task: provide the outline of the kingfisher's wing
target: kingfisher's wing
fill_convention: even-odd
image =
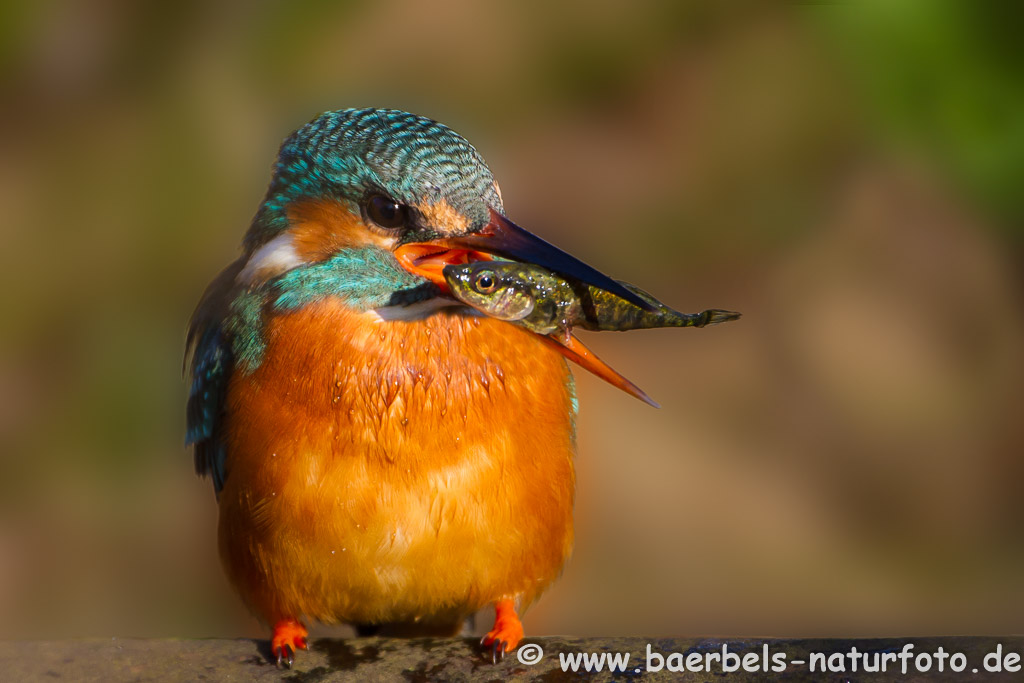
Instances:
[[[226,268],[210,285],[200,302],[189,324],[186,353],[187,375],[192,381],[188,402],[185,446],[193,446],[196,471],[200,475],[210,475],[217,494],[222,490],[226,476],[225,467],[226,446],[224,428],[224,412],[228,383],[234,364],[230,338],[224,327],[225,319],[233,283],[243,264],[239,261]]]

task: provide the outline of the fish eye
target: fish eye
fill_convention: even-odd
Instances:
[[[366,216],[380,227],[389,228],[396,228],[403,227],[407,224],[408,211],[407,207],[382,194],[374,194],[368,198],[365,204]]]
[[[490,270],[481,270],[476,276],[474,280],[474,286],[477,291],[483,294],[488,294],[494,291],[497,283],[496,277],[494,272]]]

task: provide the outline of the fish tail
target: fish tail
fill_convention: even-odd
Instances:
[[[668,311],[661,315],[659,324],[650,326],[677,327],[702,327],[730,321],[741,317],[741,313],[716,309],[709,309],[696,314],[688,314],[675,311]]]
[[[731,311],[715,309],[708,309],[698,315],[704,320],[699,326],[712,325],[735,320],[741,317],[741,313]]]

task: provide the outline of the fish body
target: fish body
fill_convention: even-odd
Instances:
[[[597,331],[619,331],[666,327],[701,327],[737,319],[740,313],[710,308],[697,314],[682,313],[665,305],[647,292],[631,284],[619,281],[622,286],[649,305],[646,309],[609,292],[584,283],[574,282],[542,267],[511,261],[481,261],[472,263],[446,266],[443,272],[451,293],[456,299],[490,317],[515,322],[538,334],[568,336],[574,327]]]
[[[443,272],[453,297],[492,318],[518,323],[535,333],[546,335],[571,329],[583,315],[581,300],[569,282],[548,270],[523,263],[506,261],[484,261],[466,264],[445,266]]]

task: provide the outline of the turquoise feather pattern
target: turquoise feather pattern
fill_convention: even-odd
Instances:
[[[268,295],[264,288],[242,291],[231,301],[228,315],[225,320],[224,327],[230,338],[233,354],[237,361],[239,370],[246,373],[252,372],[260,365],[266,346],[264,331],[264,313],[268,299]]]
[[[443,198],[471,222],[471,229],[484,225],[488,221],[487,207],[503,210],[492,174],[475,148],[460,135],[436,121],[397,110],[348,109],[320,115],[291,135],[280,149],[273,180],[246,240],[246,249],[252,249],[287,228],[286,206],[299,199],[331,197],[348,202],[353,212],[358,212],[358,203],[369,192],[382,192],[405,204],[432,203]]]
[[[279,293],[274,302],[275,309],[284,311],[298,308],[329,296],[338,297],[348,307],[361,311],[398,304],[406,305],[432,296],[438,292],[436,287],[403,269],[391,253],[375,248],[344,249],[326,261],[286,273],[277,280],[275,287]]]

